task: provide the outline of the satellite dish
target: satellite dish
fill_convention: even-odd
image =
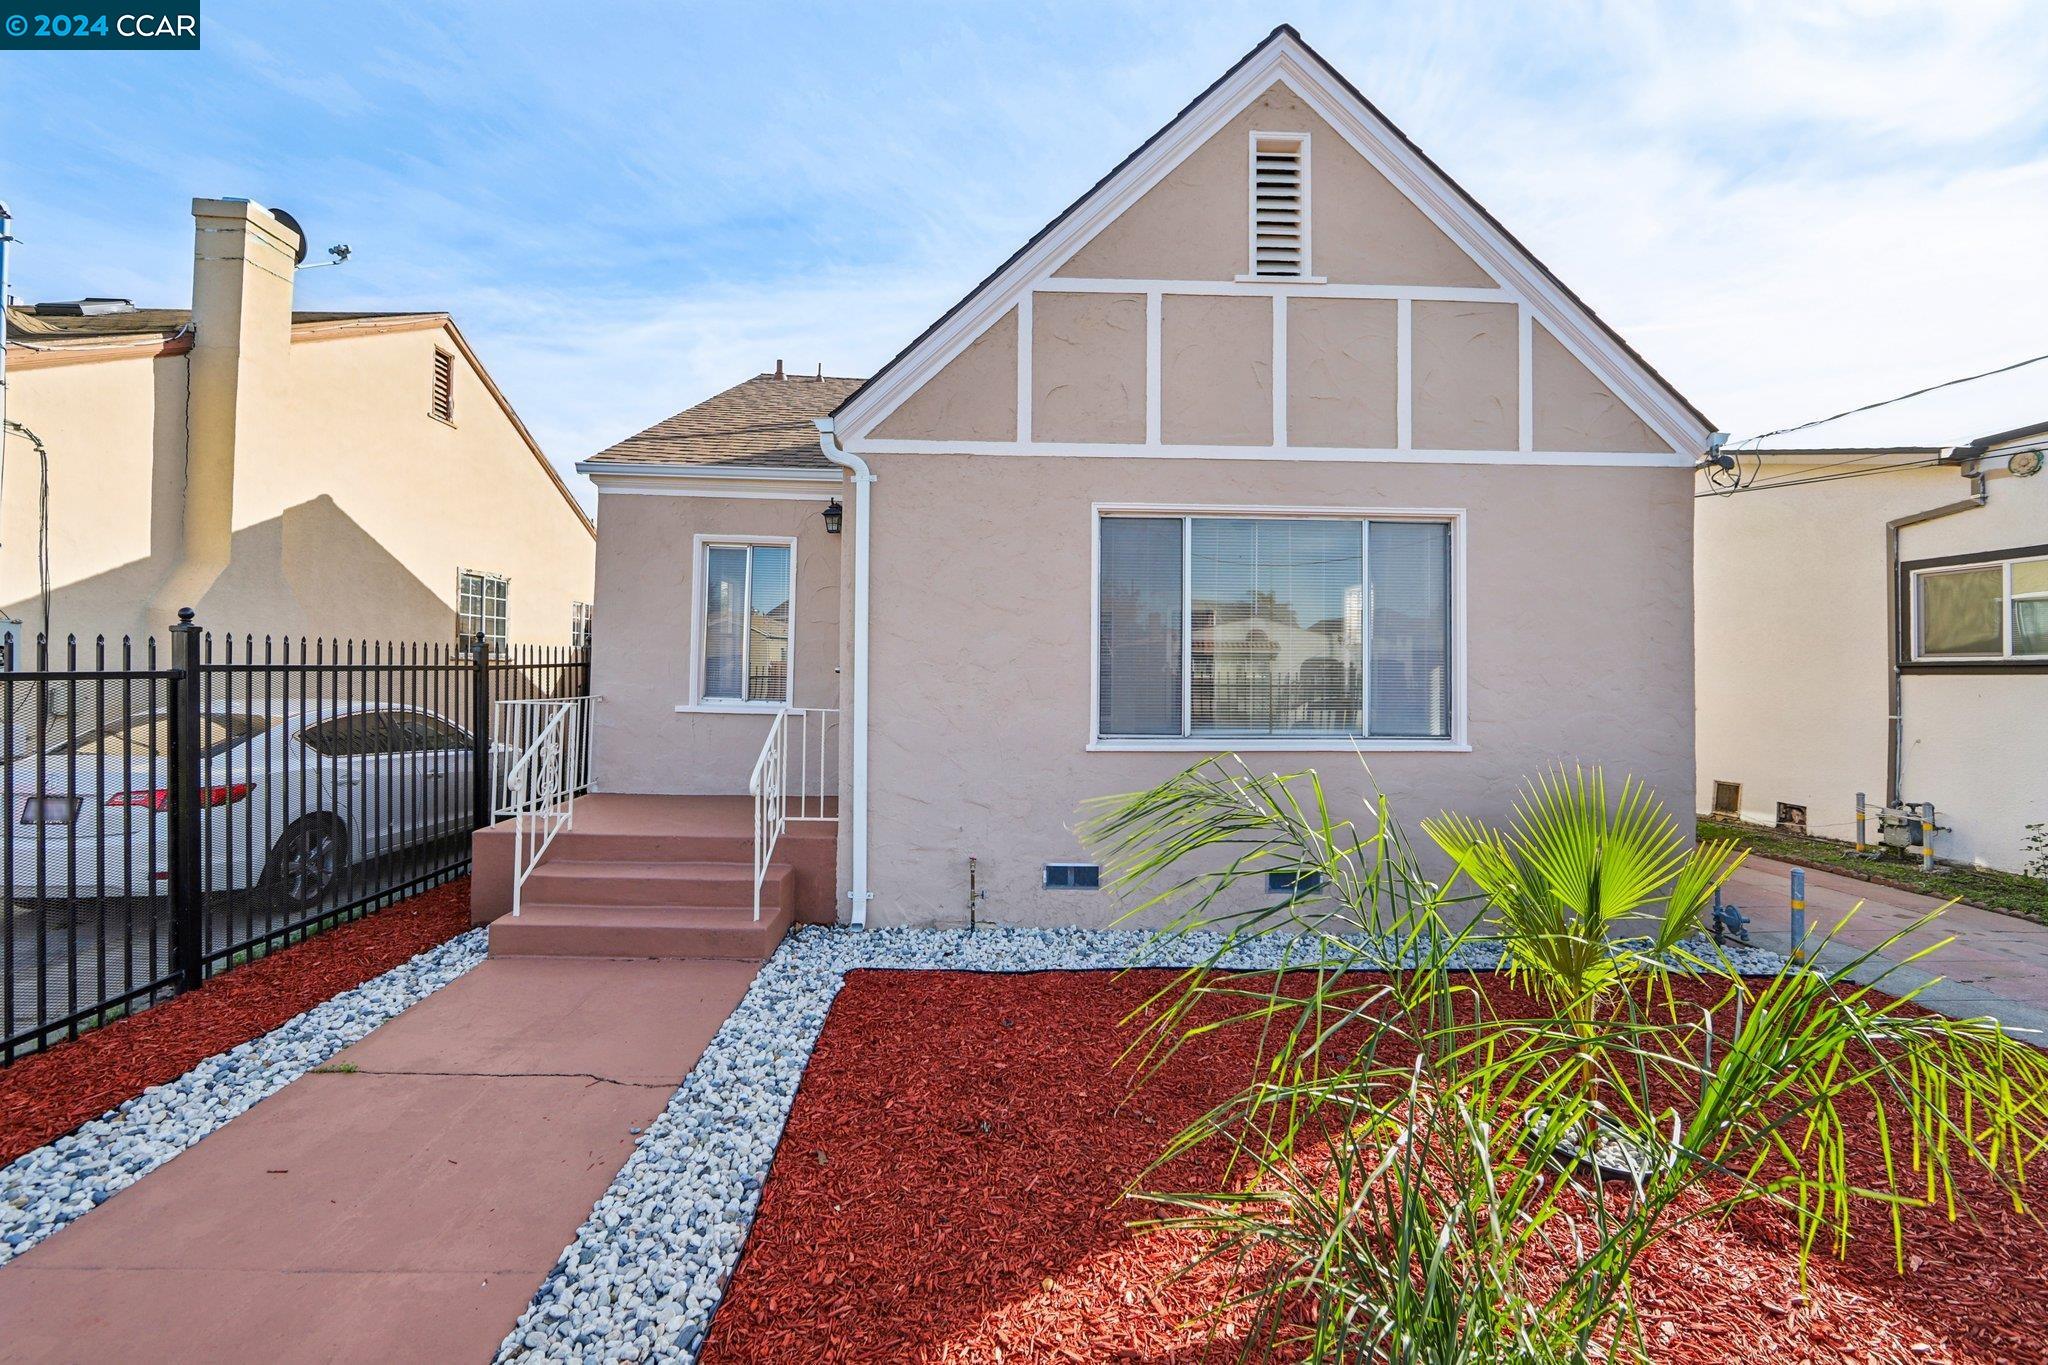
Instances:
[[[295,266],[304,264],[308,251],[306,233],[294,216],[287,211],[280,208],[273,208],[269,211],[277,220],[298,235],[298,242],[295,253]]]

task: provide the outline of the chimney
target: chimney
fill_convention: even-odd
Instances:
[[[193,346],[188,356],[187,443],[180,558],[150,605],[152,630],[170,623],[181,606],[197,606],[228,563],[236,517],[237,465],[246,461],[245,480],[265,453],[285,436],[289,387],[288,373],[297,233],[252,200],[195,198],[192,309]],[[243,508],[248,520],[262,509]]]
[[[782,359],[778,358],[775,365],[774,376],[775,380],[782,380],[785,378],[784,371],[784,363]]]

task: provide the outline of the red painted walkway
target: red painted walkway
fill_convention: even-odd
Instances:
[[[654,1119],[755,975],[754,962],[513,958],[488,961],[336,1057],[355,1073],[307,1074],[0,1271],[0,1357],[13,1361],[487,1361],[634,1147],[634,1133]]]

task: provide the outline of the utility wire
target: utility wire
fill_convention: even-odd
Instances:
[[[1694,494],[1695,499],[1728,496],[1735,492],[1751,493],[1886,474],[1901,469],[1941,467],[1943,461],[1938,457],[1923,456],[1918,459],[1835,473],[1819,473],[1748,482],[1739,488],[1716,488]],[[2034,451],[2048,452],[2048,445],[2020,446],[1997,452],[2001,456]]]
[[[2016,370],[2048,359],[2048,352],[1986,371],[1933,384],[1890,398],[1856,407],[1825,417],[1745,438],[1740,444],[1748,446],[1755,442],[1781,435],[1789,434],[1903,401],[1942,389]]]

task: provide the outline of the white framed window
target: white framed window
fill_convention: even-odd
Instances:
[[[1909,570],[1912,587],[1912,657],[1918,662],[2048,662],[2048,554],[2004,558],[1988,556],[1964,562]]]
[[[458,641],[466,649],[472,646],[476,635],[483,633],[492,652],[501,652],[507,648],[508,640],[509,580],[502,576],[462,568],[458,573]]]
[[[1310,138],[1304,133],[1254,132],[1250,132],[1248,174],[1249,216],[1248,272],[1238,277],[1241,281],[1290,280],[1320,282],[1311,272]]]
[[[711,709],[780,709],[790,705],[793,652],[794,538],[697,536],[695,544],[696,583],[693,676],[695,705]]]
[[[1454,510],[1096,507],[1090,747],[1096,749],[1265,750],[1464,749],[1462,513]]]
[[[571,606],[570,644],[573,649],[584,650],[589,649],[591,638],[592,610],[591,604],[581,601],[572,601]]]

